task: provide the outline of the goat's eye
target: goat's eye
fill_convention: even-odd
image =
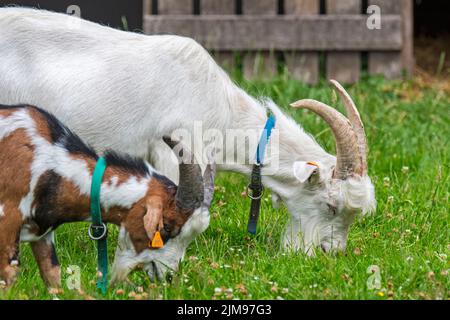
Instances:
[[[164,223],[164,230],[168,233],[172,232],[171,231],[171,226],[168,224]]]
[[[337,208],[334,206],[330,204],[327,204],[328,208],[330,212],[333,216],[337,214]]]
[[[308,179],[308,182],[311,183],[312,179],[318,175],[318,171],[316,168],[311,174]]]

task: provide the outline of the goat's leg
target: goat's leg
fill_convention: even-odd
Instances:
[[[34,256],[39,268],[41,276],[48,288],[61,288],[61,274],[60,267],[56,253],[54,242],[54,232],[51,232],[43,238],[37,241],[31,243],[31,246]]]
[[[3,204],[0,219],[0,283],[3,285],[10,286],[15,280],[19,270],[19,254],[20,232],[23,222],[22,216],[19,210],[15,207]]]

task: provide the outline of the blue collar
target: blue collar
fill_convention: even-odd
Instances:
[[[256,156],[256,164],[259,165],[263,163],[266,146],[269,141],[272,131],[272,130],[275,126],[276,122],[276,118],[273,114],[269,114],[268,118],[258,144]]]
[[[247,229],[249,233],[256,234],[256,229],[260,210],[261,200],[263,193],[264,188],[263,188],[261,176],[261,168],[263,164],[265,150],[276,122],[275,116],[269,113],[264,129],[257,147],[256,160],[252,170],[250,183],[247,188],[247,194],[251,199],[251,205],[250,212]]]

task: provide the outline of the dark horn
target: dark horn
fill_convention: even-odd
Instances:
[[[202,173],[199,165],[195,163],[193,154],[180,142],[172,140],[170,137],[164,135],[163,140],[174,151],[179,160],[179,183],[176,195],[176,204],[179,209],[184,210],[190,210],[198,208],[201,206],[204,200],[204,189]]]

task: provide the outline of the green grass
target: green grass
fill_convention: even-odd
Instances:
[[[189,246],[186,258],[171,284],[151,284],[143,272],[137,271],[129,277],[135,284],[122,285],[112,289],[106,299],[129,299],[128,294],[142,286],[149,299],[277,299],[370,299],[448,299],[450,290],[448,272],[450,268],[448,256],[450,248],[449,233],[449,126],[450,98],[448,93],[413,81],[386,82],[379,78],[365,78],[359,84],[349,87],[349,92],[355,100],[364,120],[370,147],[369,162],[370,174],[376,186],[378,205],[377,213],[355,222],[351,228],[347,253],[329,257],[320,253],[314,258],[307,258],[301,253],[280,251],[280,236],[288,217],[286,209],[272,210],[269,194],[264,198],[258,232],[254,237],[245,233],[250,201],[241,195],[247,182],[245,178],[236,174],[219,174],[210,227]],[[87,235],[86,223],[62,226],[56,233],[57,249],[63,269],[64,294],[57,295],[59,299],[83,299],[89,296],[102,299],[95,291],[96,249]],[[286,77],[280,77],[267,82],[240,82],[251,94],[271,96],[280,107],[300,98],[314,98],[342,108],[326,82],[310,88]],[[43,284],[28,245],[24,243],[21,247],[22,271],[16,284],[7,292],[0,293],[1,299],[52,299]],[[334,141],[328,127],[316,116],[309,112],[287,109],[329,152],[334,152]],[[66,289],[65,280],[68,276],[65,271],[68,265],[79,265],[82,269],[82,287],[85,295]],[[369,289],[366,283],[370,275],[366,271],[372,264],[380,267],[381,289]],[[110,248],[111,260],[115,248],[117,229],[111,226]],[[125,295],[115,295],[115,289],[124,288]],[[215,288],[222,288],[223,293],[215,293]]]

